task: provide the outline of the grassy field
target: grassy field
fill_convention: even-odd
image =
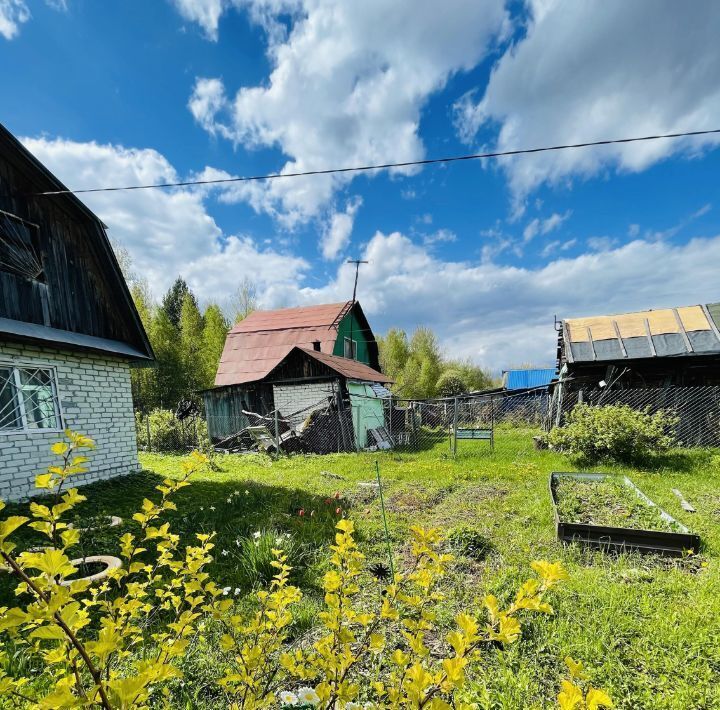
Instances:
[[[202,530],[218,530],[217,558],[211,571],[219,583],[237,591],[238,605],[263,572],[252,559],[254,532],[270,542],[282,534],[298,563],[297,581],[306,595],[295,629],[297,635],[310,633],[321,600],[318,585],[337,515],[346,515],[355,521],[363,550],[371,562],[387,561],[379,499],[369,484],[375,477],[375,461],[380,462],[393,549],[400,567],[407,551],[408,527],[416,524],[442,528],[456,557],[446,584],[447,598],[440,610],[440,622],[450,624],[455,612],[475,608],[487,592],[506,600],[529,573],[529,562],[535,559],[563,560],[571,579],[552,594],[556,615],[527,622],[522,641],[503,652],[493,650],[471,675],[466,699],[480,708],[544,708],[552,705],[565,670],[561,660],[568,654],[588,665],[594,684],[607,690],[620,708],[671,708],[679,710],[720,708],[720,452],[712,450],[678,450],[641,468],[602,465],[595,469],[626,474],[661,507],[700,535],[704,545],[700,555],[676,561],[639,555],[609,556],[561,546],[556,540],[547,478],[552,470],[577,470],[576,464],[557,453],[532,449],[532,429],[499,430],[494,451],[484,442],[460,442],[456,459],[447,457],[447,442],[417,454],[390,453],[286,458],[275,462],[259,454],[219,456],[219,470],[204,474],[177,495],[178,512],[173,515],[173,529],[184,534]],[[143,454],[144,473],[86,488],[86,514],[118,514],[128,521],[145,496],[150,496],[160,477],[178,475],[180,456]],[[183,708],[225,707],[212,681],[218,674],[214,646],[209,642],[197,659],[187,662],[185,687],[179,700]],[[113,534],[102,531],[92,543],[93,552],[114,552]],[[670,489],[679,488],[698,513],[685,513]],[[0,605],[8,601],[10,589],[6,577],[0,580]],[[368,594],[377,593],[369,581]]]

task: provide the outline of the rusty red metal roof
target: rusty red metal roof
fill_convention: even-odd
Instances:
[[[315,351],[313,348],[298,348],[320,362],[326,365],[335,371],[348,379],[382,383],[389,383],[394,382],[389,377],[363,363],[345,358],[321,352]]]
[[[314,342],[319,341],[322,354],[332,355],[337,335],[337,325],[352,306],[352,301],[340,303],[265,311],[255,311],[231,329],[227,337],[215,379],[215,386],[242,384],[259,381],[268,375],[287,355],[295,346],[312,349]]]
[[[260,331],[274,331],[298,328],[327,327],[337,325],[344,315],[352,306],[352,301],[338,303],[316,305],[265,311],[255,311],[241,321],[231,329],[230,333],[254,333]]]

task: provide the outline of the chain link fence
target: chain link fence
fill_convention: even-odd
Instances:
[[[720,446],[720,387],[671,387],[652,389],[599,390],[568,392],[554,399],[543,388],[519,393],[500,392],[431,400],[409,400],[392,397],[350,396],[349,401],[332,395],[294,412],[273,411],[266,415],[247,412],[235,417],[197,416],[179,419],[172,413],[159,410],[148,415],[136,414],[137,443],[141,450],[177,452],[208,448],[235,453],[259,451],[271,454],[323,454],[383,450],[406,452],[431,451],[444,456],[486,448],[493,449],[498,437],[512,430],[528,429],[527,444],[532,445],[531,432],[563,424],[574,407],[579,403],[597,406],[621,404],[652,413],[665,409],[679,418],[675,436],[681,446]]]
[[[720,386],[706,386],[704,387],[683,387],[645,388],[608,390],[596,389],[589,391],[566,392],[559,401],[553,401],[545,428],[564,423],[568,415],[577,404],[582,403],[592,406],[627,405],[634,409],[655,413],[662,410],[675,415],[679,420],[675,431],[675,435],[679,445],[686,447],[720,447]]]

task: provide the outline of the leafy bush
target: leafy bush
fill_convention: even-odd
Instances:
[[[190,420],[180,421],[171,410],[155,409],[145,415],[139,412],[135,413],[138,445],[147,450],[169,452],[208,448],[208,435],[206,422],[200,417]]]
[[[552,448],[591,460],[612,459],[621,462],[631,462],[641,460],[653,454],[665,452],[675,444],[674,431],[678,418],[663,410],[651,415],[648,411],[637,410],[625,405],[611,405],[600,407],[579,404],[572,410],[565,425],[551,430],[547,436],[547,441]]]

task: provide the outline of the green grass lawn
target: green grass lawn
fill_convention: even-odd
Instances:
[[[361,546],[371,563],[387,561],[379,499],[371,487],[358,484],[375,480],[375,460],[380,462],[393,549],[400,567],[406,557],[409,525],[435,526],[443,530],[456,557],[446,583],[447,600],[439,607],[440,625],[450,624],[457,611],[477,608],[487,592],[506,600],[529,574],[529,562],[539,558],[563,561],[571,576],[552,596],[555,616],[530,619],[524,627],[523,640],[503,652],[493,650],[470,676],[466,699],[481,708],[544,708],[552,705],[565,671],[562,660],[568,654],[588,665],[595,685],[607,689],[619,708],[674,708],[678,710],[720,708],[720,453],[713,450],[678,450],[642,468],[602,465],[594,469],[625,474],[666,511],[700,535],[704,546],[700,556],[677,561],[640,555],[612,556],[565,547],[556,542],[548,481],[550,471],[577,470],[577,465],[559,453],[533,450],[531,429],[499,430],[493,452],[486,442],[459,441],[457,459],[447,457],[447,442],[417,454],[348,454],[284,458],[277,461],[258,455],[218,456],[219,470],[202,474],[176,496],[178,511],[172,514],[173,529],[188,536],[195,531],[217,530],[217,555],[211,571],[220,585],[238,589],[239,606],[257,577],[248,561],[254,532],[266,532],[268,541],[284,534],[299,565],[296,580],[306,594],[294,634],[310,634],[322,598],[318,586],[338,509],[355,521]],[[132,529],[131,515],[162,477],[179,475],[180,456],[142,454],[143,473],[85,488],[89,500],[78,509],[86,514],[117,514]],[[216,651],[209,641],[202,655],[187,663],[183,707],[224,707],[212,681],[218,675]],[[91,543],[94,552],[113,552],[116,529],[99,533]],[[679,488],[698,510],[693,515],[684,511],[670,489]],[[11,600],[7,574],[0,578],[0,606]],[[369,581],[367,595],[377,594]]]

